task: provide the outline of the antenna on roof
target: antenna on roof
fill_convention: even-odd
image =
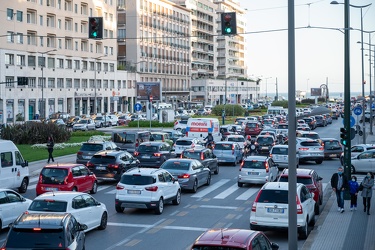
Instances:
[[[223,241],[224,238],[223,231],[222,227],[220,230],[221,234],[221,238]]]

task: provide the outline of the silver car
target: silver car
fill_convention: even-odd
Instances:
[[[278,167],[281,168],[288,168],[289,164],[288,157],[288,145],[274,145],[270,151],[270,156],[277,165],[278,163]],[[299,166],[299,155],[300,154],[296,153],[296,168],[300,167]]]
[[[190,190],[195,193],[200,186],[205,185],[210,185],[211,179],[211,173],[210,169],[203,166],[202,163],[197,160],[193,159],[181,159],[177,158],[175,159],[170,159],[166,161],[162,164],[160,168],[167,170],[171,174],[172,174],[175,179],[177,179],[182,189],[186,189]]]
[[[296,150],[299,155],[299,163],[306,161],[315,161],[316,163],[317,164],[321,164],[323,162],[324,158],[324,148],[319,142],[319,141],[307,138],[297,138],[296,141],[296,146],[297,146]]]
[[[351,158],[351,173],[353,174],[359,172],[365,172],[363,173],[371,172],[375,172],[375,150],[373,149],[366,151],[355,156]]]
[[[237,142],[229,141],[225,141],[223,142],[216,142],[213,150],[214,156],[215,154],[217,158],[219,163],[230,163],[234,165],[234,166],[242,160],[242,152],[241,148]]]
[[[265,156],[249,156],[245,158],[240,167],[240,172],[237,179],[238,186],[241,187],[246,183],[255,184],[263,184],[267,182],[272,182],[277,180],[279,174],[278,165],[273,162],[272,158]]]
[[[72,130],[75,131],[79,130],[83,131],[92,130],[96,130],[95,122],[91,119],[82,119],[75,124],[74,123]]]

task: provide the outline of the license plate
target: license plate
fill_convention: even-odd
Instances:
[[[336,155],[334,154],[330,154],[329,157],[336,157]]]
[[[97,166],[96,169],[97,170],[106,170],[106,167],[101,166]]]
[[[143,156],[141,156],[143,157],[141,158],[150,159],[150,156],[149,155],[145,155]]]
[[[284,209],[282,208],[267,208],[267,212],[270,213],[284,213]]]
[[[83,156],[83,159],[91,159],[91,156]]]
[[[259,175],[259,172],[248,172],[248,175]]]
[[[269,148],[267,147],[262,147],[262,149],[267,150]]]
[[[49,191],[58,191],[58,188],[45,187],[47,188],[44,190]]]
[[[127,190],[127,193],[130,194],[141,194],[141,191],[139,190]]]

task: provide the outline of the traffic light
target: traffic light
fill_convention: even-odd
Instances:
[[[340,133],[341,143],[342,145],[346,146],[348,145],[348,141],[349,137],[348,132],[345,128],[341,127],[340,129]]]
[[[229,13],[221,13],[221,26],[222,35],[236,35],[237,33],[236,17],[236,13],[235,12],[231,12]]]
[[[89,17],[89,38],[96,39],[102,39],[103,37],[103,17]]]
[[[17,81],[18,86],[24,86],[28,85],[28,77],[19,77],[18,76]]]

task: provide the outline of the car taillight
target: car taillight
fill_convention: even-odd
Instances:
[[[146,187],[145,190],[153,192],[156,192],[158,190],[158,186],[152,186],[150,187]]]
[[[135,147],[138,147],[139,145],[139,140],[137,138],[135,145]]]
[[[200,157],[200,158],[203,162],[204,159],[204,155],[203,152],[201,152]]]
[[[272,158],[272,154],[269,154],[269,157]]]
[[[174,124],[174,125],[178,125],[178,121],[177,120]]]
[[[134,151],[134,156],[138,156],[139,154],[139,152],[138,151]]]
[[[89,167],[94,167],[95,165],[93,163],[89,162],[87,162],[86,166]]]
[[[43,181],[43,176],[41,174],[39,177],[39,183],[42,183]]]
[[[161,153],[154,153],[153,155],[156,157],[160,157],[161,155]]]
[[[120,167],[116,164],[108,164],[108,168],[115,168],[116,169]]]
[[[251,210],[252,212],[256,212],[256,209],[257,203],[259,199],[260,195],[262,191],[263,190],[260,190],[257,195],[255,200],[254,201],[252,205],[252,209]]]
[[[82,155],[84,153],[80,151],[78,153],[77,151],[77,155]]]
[[[309,148],[298,148],[300,149],[298,150],[305,151],[309,150]]]
[[[185,174],[178,175],[178,179],[179,178],[185,179],[190,178],[190,174],[185,173]]]
[[[303,209],[300,201],[297,195],[297,214],[303,214]]]
[[[269,171],[269,165],[266,161],[265,166],[265,167],[267,174]]]
[[[124,186],[118,185],[116,185],[116,190],[123,190],[124,188]]]
[[[232,146],[232,155],[234,155],[234,148],[235,148],[233,144]]]
[[[195,144],[193,142],[191,145],[191,148],[194,148],[195,146]]]
[[[320,147],[319,150],[324,150],[324,147]]]

